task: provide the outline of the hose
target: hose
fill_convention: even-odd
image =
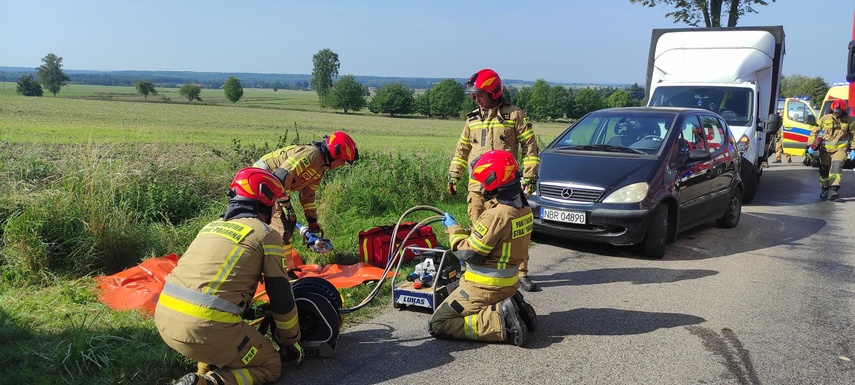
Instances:
[[[418,231],[421,227],[442,221],[444,217],[445,212],[434,207],[424,205],[421,205],[410,208],[404,212],[396,223],[392,233],[392,247],[390,247],[386,266],[380,279],[370,294],[360,303],[352,307],[338,310],[338,314],[348,314],[360,309],[366,305],[375,298],[383,284],[397,258],[397,264],[395,269],[395,273],[392,278],[392,282],[394,282],[394,277],[398,274],[404,258],[402,249],[411,235]],[[422,210],[427,211],[431,211],[439,215],[428,217],[419,222],[406,236],[398,246],[394,248],[397,233],[400,225],[406,216]]]

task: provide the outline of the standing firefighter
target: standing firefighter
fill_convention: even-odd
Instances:
[[[274,202],[283,196],[283,186],[273,174],[257,168],[244,168],[237,173],[230,187],[228,207],[222,218],[206,225],[197,236],[167,278],[156,308],[154,320],[160,334],[165,343],[187,357],[200,362],[198,373],[188,373],[177,382],[183,385],[219,385],[272,383],[280,376],[281,366],[280,355],[266,337],[242,319],[242,313],[249,311],[259,280],[264,280],[270,301],[269,306],[275,325],[273,336],[278,345],[299,361],[303,353],[299,345],[300,327],[291,285],[285,271],[285,257],[280,235],[268,227]]]
[[[522,186],[527,195],[535,190],[540,161],[535,134],[532,126],[523,110],[506,102],[502,97],[503,89],[499,75],[491,69],[482,69],[471,76],[468,81],[466,91],[471,94],[479,108],[467,114],[463,131],[456,147],[455,154],[450,164],[448,188],[450,195],[455,195],[457,182],[461,179],[467,167],[477,157],[491,150],[504,150],[517,157],[522,145],[523,152],[522,156],[523,172]],[[471,177],[471,171],[468,186],[468,215],[472,226],[476,226],[476,221],[485,209],[485,200],[480,183]],[[524,291],[537,291],[538,287],[528,276],[528,254],[520,266],[520,286]]]
[[[347,163],[352,165],[358,158],[358,151],[354,141],[348,134],[339,131],[324,137],[323,141],[305,145],[294,145],[285,147],[267,154],[255,163],[255,167],[270,171],[280,180],[285,189],[285,194],[274,206],[271,226],[281,234],[287,261],[287,269],[293,269],[291,238],[295,227],[297,218],[290,199],[290,191],[298,191],[300,203],[303,209],[309,231],[323,237],[323,231],[318,223],[317,207],[315,198],[317,190],[326,171],[338,168]]]
[[[518,165],[513,155],[506,151],[497,150],[486,153],[476,159],[472,167],[471,176],[480,183],[491,199],[486,202],[486,209],[477,219],[475,227],[471,230],[459,227],[453,217],[446,213],[443,223],[447,228],[451,248],[458,258],[466,262],[466,270],[457,289],[448,296],[435,311],[429,323],[429,333],[437,338],[463,339],[495,342],[506,341],[518,346],[524,345],[529,332],[536,330],[536,315],[533,308],[523,300],[523,296],[516,290],[519,286],[519,265],[527,259],[533,223],[533,215],[521,187],[518,171]]]
[[[855,136],[855,125],[850,125],[850,118],[848,114],[848,107],[846,101],[838,99],[831,104],[831,112],[821,117],[813,128],[807,142],[808,147],[807,151],[809,155],[813,155],[815,151],[819,151],[819,179],[821,186],[821,199],[836,200],[839,196],[839,189],[841,184],[843,163],[846,159],[855,160],[855,152],[852,148],[851,141]],[[816,141],[821,131],[821,143],[812,146]]]

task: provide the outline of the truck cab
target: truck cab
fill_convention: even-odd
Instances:
[[[781,98],[778,102],[778,113],[782,119],[782,135],[784,152],[789,155],[800,156],[805,155],[805,151],[807,144],[807,140],[814,125],[815,127],[818,117],[807,101],[799,98]]]
[[[745,185],[742,203],[750,203],[755,196],[765,160],[774,152],[774,138],[781,125],[781,117],[776,113],[784,50],[784,32],[782,26],[760,27],[653,29],[646,78],[647,106],[703,108],[715,112],[726,120],[736,141],[740,157],[740,172]]]

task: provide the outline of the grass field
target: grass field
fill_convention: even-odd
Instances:
[[[405,210],[416,205],[432,205],[464,219],[466,208],[463,193],[451,198],[445,191],[447,165],[463,124],[461,119],[439,120],[416,117],[392,118],[364,112],[347,114],[318,108],[316,93],[247,89],[235,108],[218,90],[203,90],[201,103],[180,98],[176,89],[157,90],[161,94],[144,99],[131,88],[70,85],[54,97],[27,98],[15,95],[13,82],[0,88],[0,185],[6,193],[0,197],[0,339],[5,349],[0,350],[0,377],[9,383],[130,384],[166,384],[193,368],[193,364],[162,344],[151,320],[133,312],[114,312],[97,301],[91,276],[116,272],[149,257],[182,252],[204,224],[220,215],[224,207],[224,191],[236,169],[249,164],[266,152],[288,143],[307,143],[339,129],[351,133],[360,148],[361,160],[355,165],[330,172],[318,192],[320,219],[336,249],[327,256],[308,256],[315,263],[357,261],[357,231],[376,225],[394,223]],[[389,304],[387,287],[373,305],[350,316],[346,322],[361,322]],[[535,123],[539,142],[546,143],[559,133],[567,123]],[[347,303],[356,304],[369,293],[371,285],[343,291]],[[441,226],[435,228],[441,241],[445,242]]]

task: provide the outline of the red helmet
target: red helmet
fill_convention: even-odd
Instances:
[[[481,155],[473,161],[471,176],[480,182],[486,191],[492,191],[516,179],[519,168],[519,166],[514,156],[509,152],[502,150],[492,150]]]
[[[838,112],[838,110],[841,112],[848,112],[848,108],[847,103],[844,99],[838,99],[833,102],[832,101],[831,108],[832,112]]]
[[[357,160],[358,160],[358,150],[354,141],[349,135],[341,131],[337,131],[326,137],[325,142],[330,152],[332,158],[335,159],[344,158],[344,160],[351,164]]]
[[[494,70],[488,69],[482,69],[471,76],[467,82],[466,93],[473,93],[479,91],[483,91],[490,94],[491,98],[495,100],[501,97],[503,89],[500,77]]]
[[[238,171],[231,184],[230,189],[236,196],[251,200],[257,201],[266,206],[273,206],[276,201],[284,196],[284,189],[282,184],[278,178],[268,171],[260,168],[252,167],[247,167]]]

